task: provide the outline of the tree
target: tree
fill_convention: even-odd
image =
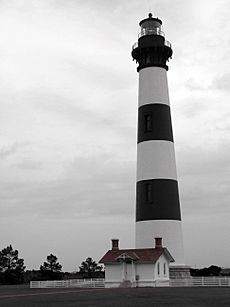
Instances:
[[[23,281],[23,275],[25,268],[24,263],[24,259],[18,257],[18,250],[13,250],[12,245],[10,245],[5,248],[3,248],[0,252],[0,283],[3,284],[13,284],[22,283]]]
[[[44,262],[43,265],[40,266],[40,270],[44,279],[44,277],[47,279],[60,279],[61,277],[61,275],[62,265],[57,262],[57,258],[58,259],[55,255],[51,254],[48,256],[47,257],[47,262]]]
[[[89,257],[84,261],[82,262],[80,267],[79,268],[79,272],[84,276],[82,277],[88,278],[99,277],[103,277],[104,272],[103,271],[103,267],[99,265],[90,257]]]
[[[207,268],[208,267],[206,267],[199,269],[193,269],[191,268],[190,270],[191,276],[220,276],[221,268],[221,267],[215,265],[211,265],[211,266]]]

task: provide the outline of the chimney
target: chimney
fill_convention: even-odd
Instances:
[[[155,248],[162,248],[162,238],[160,237],[155,237]]]
[[[111,239],[112,243],[112,250],[119,250],[119,239]]]

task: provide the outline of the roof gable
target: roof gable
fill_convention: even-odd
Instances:
[[[130,255],[126,253],[123,253],[117,257],[116,260],[120,261],[131,260],[137,260],[135,258]]]
[[[129,261],[131,260],[138,263],[155,263],[163,253],[169,262],[174,262],[174,259],[166,248],[146,248],[144,249],[126,249],[114,250],[110,250],[103,256],[99,262],[102,263],[117,263],[123,261]]]

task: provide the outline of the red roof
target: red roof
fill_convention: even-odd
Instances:
[[[170,262],[174,262],[175,261],[172,256],[167,249],[168,248],[145,248],[143,249],[119,249],[109,250],[102,258],[99,262],[102,263],[116,263],[120,261],[122,259],[129,259],[134,261],[138,263],[155,263],[162,254],[165,254],[166,258],[168,258]]]

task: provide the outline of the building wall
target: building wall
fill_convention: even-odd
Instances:
[[[119,264],[106,264],[105,267],[105,280],[106,282],[115,283],[121,283],[122,281],[122,277],[123,269],[122,264],[118,263]]]
[[[139,280],[153,280],[154,278],[154,264],[137,264],[136,267],[136,275],[140,276],[139,277]]]
[[[125,286],[125,282],[128,283],[127,285],[134,287],[140,287],[149,286],[153,287],[160,286],[169,286],[169,265],[168,261],[164,255],[162,255],[155,264],[129,264],[117,263],[119,264],[105,264],[105,283],[107,288],[112,287],[116,287]],[[165,270],[163,269],[165,264]]]
[[[150,221],[142,221],[136,223],[136,248],[148,248],[153,245],[153,237],[159,237],[163,238],[163,245],[166,246],[169,251],[172,255],[176,262],[175,265],[184,265],[184,251],[183,247],[182,228],[181,221],[173,220],[152,220],[154,221],[148,220]]]
[[[155,265],[153,264],[137,264],[136,267],[136,275],[138,276],[138,280],[136,282],[136,286],[139,287],[150,286],[155,287],[155,275],[154,277]]]
[[[169,265],[168,261],[164,255],[161,255],[157,262],[156,263],[154,268],[154,272],[155,278],[159,280],[160,279],[169,279]],[[158,273],[158,269],[159,267],[159,271]],[[165,265],[165,269],[164,267]]]

